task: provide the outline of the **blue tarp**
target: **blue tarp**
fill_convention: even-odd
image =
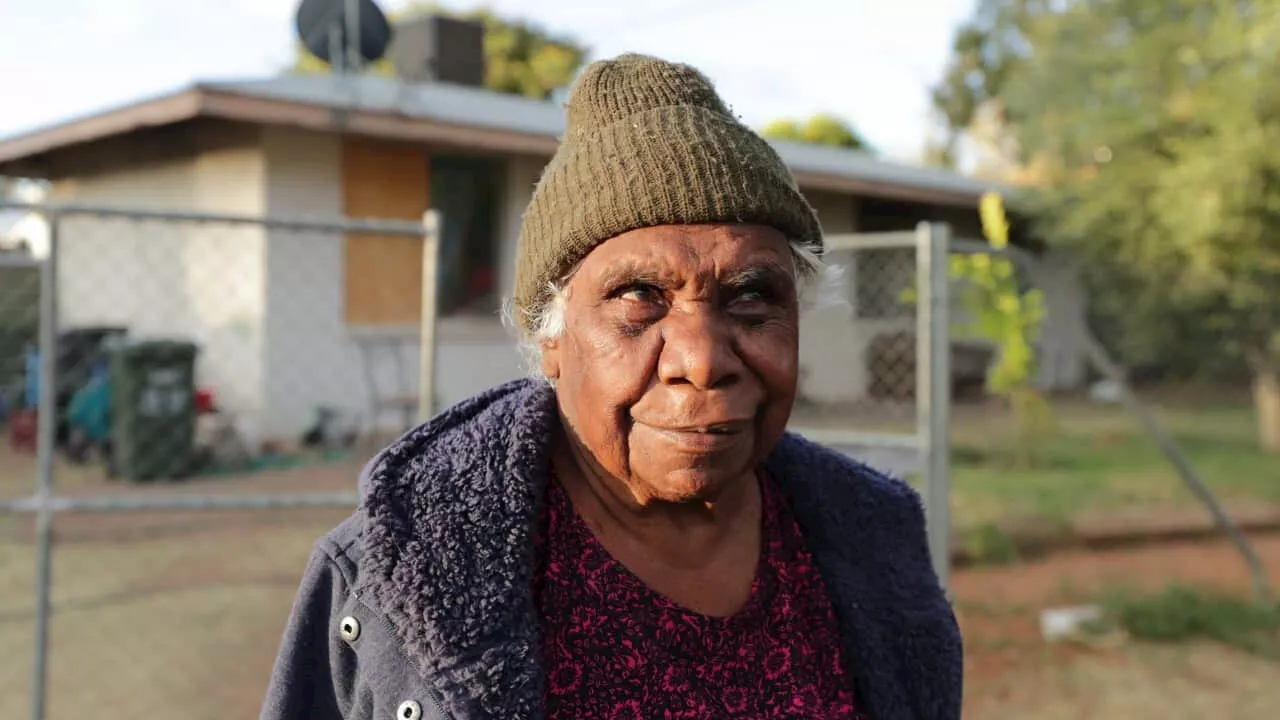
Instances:
[[[40,367],[39,352],[34,348],[28,348],[26,355],[26,372],[25,405],[29,410],[37,407],[39,403],[39,383]]]
[[[70,426],[83,432],[88,439],[95,443],[104,442],[109,439],[111,431],[110,411],[111,387],[109,375],[105,368],[95,368],[92,379],[74,394],[68,408],[68,419]]]

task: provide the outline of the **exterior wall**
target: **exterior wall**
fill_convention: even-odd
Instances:
[[[838,266],[843,270],[846,287],[845,299],[850,304],[819,310],[812,310],[802,314],[800,332],[800,397],[813,402],[833,402],[853,400],[863,396],[868,383],[867,365],[864,359],[868,337],[859,331],[850,309],[855,299],[853,282],[855,257],[848,253],[829,253],[826,259],[829,264]],[[809,192],[805,196],[817,212],[825,235],[846,234],[858,231],[856,198],[842,194]]]
[[[183,338],[200,345],[196,381],[214,388],[221,402],[240,413],[256,413],[262,403],[263,239],[262,228],[123,218],[68,216],[59,224],[59,319],[63,329],[93,325],[124,326],[137,338]],[[90,149],[103,170],[53,184],[50,200],[127,208],[259,215],[263,209],[260,191],[263,165],[256,133],[228,133],[223,126],[194,127],[187,136],[197,152],[171,157],[138,151],[146,141],[123,138],[111,144]]]
[[[1078,280],[1073,273],[1069,262],[1057,260],[1050,253],[1041,262],[1030,281],[1044,293],[1046,315],[1039,344],[1039,387],[1049,391],[1064,391],[1080,389],[1087,380],[1087,366],[1082,339],[1076,330],[1085,322],[1088,301]]]
[[[343,288],[344,236],[338,232],[304,231],[274,229],[268,232],[266,297],[267,305],[265,356],[266,367],[264,433],[271,437],[298,437],[314,415],[316,406],[330,406],[349,413],[365,414],[367,402],[359,355],[344,321]],[[339,218],[342,212],[341,145],[339,136],[284,128],[266,128],[262,139],[267,170],[265,187],[266,213],[280,217]]]

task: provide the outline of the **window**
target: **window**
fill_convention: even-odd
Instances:
[[[500,307],[500,294],[496,279],[496,262],[502,169],[502,162],[493,158],[436,155],[431,158],[431,204],[441,215],[441,242],[438,266],[438,311],[441,315],[472,314],[492,316]]]

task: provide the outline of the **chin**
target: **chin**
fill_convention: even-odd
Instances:
[[[742,469],[727,471],[723,468],[688,468],[667,472],[661,479],[649,485],[649,492],[654,498],[664,502],[677,503],[685,503],[712,500],[733,483],[740,482],[750,474]]]

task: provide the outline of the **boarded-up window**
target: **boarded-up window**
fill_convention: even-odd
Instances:
[[[421,321],[422,239],[413,237],[376,235],[349,235],[345,241],[345,320],[351,325],[413,325]],[[344,215],[354,218],[420,221],[429,204],[428,159],[422,148],[345,137],[342,164]]]

